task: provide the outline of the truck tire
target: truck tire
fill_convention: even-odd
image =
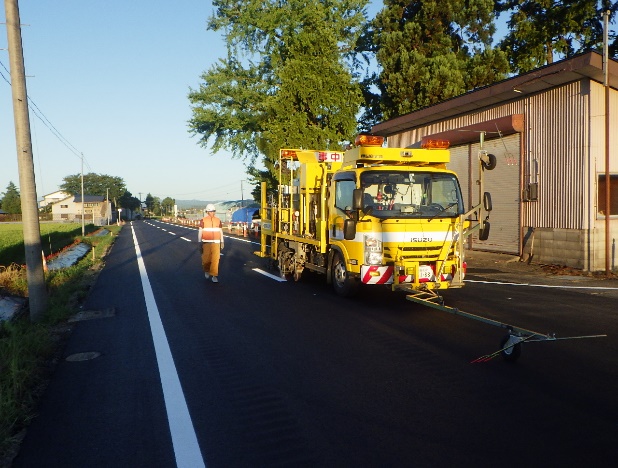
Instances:
[[[340,296],[345,297],[351,297],[358,291],[359,281],[355,278],[351,276],[347,270],[345,263],[341,254],[336,252],[333,256],[331,272],[332,270],[332,281],[335,292]]]

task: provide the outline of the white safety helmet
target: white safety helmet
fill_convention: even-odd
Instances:
[[[207,204],[206,209],[207,212],[215,212],[216,210],[215,206],[212,204]]]

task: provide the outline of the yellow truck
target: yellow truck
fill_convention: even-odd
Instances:
[[[438,290],[462,287],[466,268],[464,257],[464,239],[478,230],[480,240],[487,240],[490,226],[488,220],[492,199],[483,187],[483,171],[495,168],[496,157],[480,150],[478,160],[478,204],[466,211],[457,175],[445,167],[451,157],[445,140],[427,140],[421,148],[385,148],[383,137],[359,135],[353,148],[343,152],[321,150],[281,149],[278,164],[278,187],[269,195],[265,184],[262,185],[261,216],[261,248],[257,255],[271,259],[283,278],[299,280],[305,268],[321,274],[340,296],[351,296],[361,285],[385,285],[417,295],[427,294],[431,297],[439,297]]]

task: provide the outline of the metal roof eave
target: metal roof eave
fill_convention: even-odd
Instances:
[[[372,133],[376,135],[387,136],[446,119],[475,112],[502,103],[518,99],[523,95],[537,93],[558,86],[585,78],[603,82],[602,56],[596,52],[589,52],[551,64],[525,74],[510,78],[486,87],[471,91],[465,94],[413,112],[380,123],[372,127]],[[609,83],[611,87],[618,88],[618,61],[611,59],[609,63]]]

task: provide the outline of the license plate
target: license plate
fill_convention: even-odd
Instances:
[[[433,271],[431,267],[426,265],[421,265],[419,270],[419,274],[420,278],[425,279],[431,279],[434,275]]]

